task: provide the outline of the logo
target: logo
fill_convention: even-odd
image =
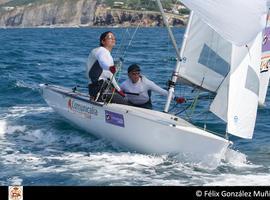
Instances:
[[[239,121],[238,117],[239,116],[234,116],[234,123],[238,123],[238,119]]]
[[[270,59],[268,58],[264,59],[263,58],[261,62],[260,71],[261,73],[266,72],[270,69]]]
[[[106,122],[117,126],[124,127],[125,127],[124,120],[124,116],[121,114],[105,110],[105,118]]]
[[[73,99],[69,99],[67,103],[68,110],[74,112],[78,113],[84,117],[87,118],[91,118],[91,115],[93,115],[97,116],[98,114],[97,108],[96,110],[93,106],[91,106],[85,105],[78,102]]]
[[[23,200],[23,187],[21,186],[9,186],[9,200]]]

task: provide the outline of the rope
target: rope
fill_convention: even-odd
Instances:
[[[120,43],[119,47],[116,52],[116,57],[118,57],[121,63],[120,62],[120,66],[118,66],[118,70],[117,71],[112,77],[106,89],[111,85],[113,79],[114,77],[116,81],[117,83],[119,79],[120,79],[122,70],[122,66],[126,56],[126,54],[128,50],[132,44],[132,40],[133,41],[136,34],[140,26],[141,26],[143,17],[140,20],[140,21],[136,27],[134,32],[133,33],[133,34],[130,33],[129,28],[126,28],[126,30],[122,35],[122,39]],[[124,40],[125,41],[127,37],[126,35],[131,35],[131,38],[129,39],[128,46],[127,44],[125,48]],[[111,103],[112,100],[114,95],[115,95],[115,90],[114,90],[111,97],[107,103]],[[138,1],[136,6],[135,9],[139,8],[139,5],[140,1]],[[135,15],[133,15],[133,16],[130,21],[131,21],[134,19]],[[118,75],[118,78],[115,78],[117,75]],[[104,102],[105,104],[106,102],[106,98]]]
[[[198,92],[190,106],[189,105],[188,109],[185,110],[186,112],[189,108],[190,111],[191,109],[191,113],[185,112],[188,119],[191,120],[191,118],[197,105],[200,91],[199,89]]]
[[[138,29],[141,25],[142,21],[142,19],[141,17],[139,24],[137,25],[135,30],[131,37],[131,38],[126,48],[124,48],[125,44],[123,44],[126,38],[126,35],[129,35],[130,37],[131,33],[129,32],[129,28],[126,28],[125,34],[124,32],[122,35],[123,36],[118,49],[116,52],[116,57],[118,54],[119,52],[119,55],[123,55],[124,56],[119,56],[117,57],[121,57],[124,58],[127,51],[131,44]],[[139,7],[140,9],[140,0],[138,0],[136,6],[135,5],[135,9],[136,11]],[[133,20],[135,17],[135,15],[133,15],[130,21],[134,21]]]

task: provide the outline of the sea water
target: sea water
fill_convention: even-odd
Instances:
[[[46,29],[0,29],[0,170],[0,185],[9,185],[20,184],[25,185],[98,186],[131,185],[135,186],[164,185],[183,185],[187,186],[196,185],[215,185],[220,186],[229,185],[269,185],[270,177],[270,139],[269,135],[270,129],[270,98],[268,93],[265,108],[259,108],[253,140],[247,140],[231,137],[234,143],[227,151],[225,156],[217,166],[211,167],[179,160],[176,156],[164,155],[158,156],[141,154],[130,152],[114,143],[94,136],[71,124],[55,113],[45,102],[40,95],[39,83],[47,83],[61,85],[68,87],[80,86],[79,91],[86,91],[85,63],[90,50],[99,45],[99,36],[102,32],[110,30],[114,32],[117,38],[117,45],[113,51],[113,55],[116,59],[122,57],[124,61],[122,69],[118,77],[119,83],[127,77],[126,69],[132,63],[138,63],[142,69],[142,73],[165,89],[174,68],[176,57],[165,28],[141,28],[137,30],[130,28],[117,28],[113,29],[105,28],[74,28]],[[208,112],[203,112],[210,106],[207,101],[201,100],[195,108],[196,112],[188,111],[189,114],[180,111],[185,110],[185,105],[179,105],[172,111],[181,113],[185,117],[200,126],[208,128],[214,131],[224,133],[225,124]],[[155,110],[162,110],[166,98],[153,93],[153,104]],[[197,93],[192,93],[191,89],[181,86],[178,95],[186,95],[190,97],[196,97]],[[174,29],[178,44],[181,44],[184,28]]]

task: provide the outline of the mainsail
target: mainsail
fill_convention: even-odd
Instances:
[[[252,138],[256,119],[260,85],[259,72],[260,66],[262,37],[261,32],[265,25],[266,1],[262,0],[229,0],[225,1],[219,0],[194,1],[185,0],[181,1],[194,12],[184,48],[183,59],[180,65],[180,69],[179,73],[181,77],[179,80],[184,80],[196,86],[218,94],[217,95],[211,105],[210,110],[227,123],[227,132],[242,138]]]
[[[186,44],[184,51],[184,57],[179,72],[181,77],[186,80],[197,86],[213,92],[216,92],[219,86],[230,71],[230,62],[231,58],[232,44],[222,38],[220,35],[201,20],[200,20],[196,14],[193,14]],[[179,81],[183,80],[180,77]]]

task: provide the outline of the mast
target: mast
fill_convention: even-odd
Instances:
[[[165,105],[164,112],[168,112],[170,105],[172,97],[173,97],[175,85],[179,76],[180,64],[181,64],[184,51],[186,44],[187,39],[190,27],[191,21],[193,14],[193,12],[191,11],[188,24],[186,28],[180,52],[179,51],[176,41],[168,22],[167,19],[166,15],[165,15],[163,7],[160,1],[161,0],[157,0],[157,3],[158,5],[163,18],[164,24],[165,24],[169,34],[171,40],[177,55],[178,60],[176,65],[175,70],[171,78],[171,80],[169,84],[169,89],[168,94],[167,101]]]
[[[174,36],[167,20],[167,18],[164,11],[163,7],[160,1],[161,0],[157,0],[157,1],[160,11],[161,12],[164,23],[167,29],[171,40],[177,54],[178,60],[179,60],[183,59],[181,58],[179,50]]]

